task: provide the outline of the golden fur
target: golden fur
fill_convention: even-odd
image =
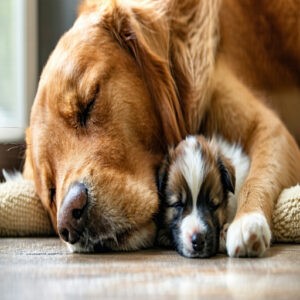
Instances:
[[[263,102],[264,98],[289,87],[299,87],[300,82],[299,3],[295,0],[258,1],[220,0],[207,1],[199,0],[108,1],[87,0],[81,5],[79,17],[72,28],[60,40],[43,71],[31,115],[30,126],[27,132],[27,151],[24,176],[33,179],[38,193],[56,228],[56,215],[71,183],[82,180],[88,187],[90,200],[93,204],[87,224],[86,244],[75,249],[79,251],[91,251],[95,238],[114,249],[135,249],[151,245],[155,235],[154,217],[158,209],[158,200],[155,183],[155,170],[167,148],[167,144],[177,144],[187,133],[194,134],[200,132],[209,135],[216,132],[221,134],[230,141],[239,141],[252,160],[250,173],[240,193],[236,220],[251,212],[256,211],[264,215],[270,224],[273,205],[281,190],[294,184],[300,180],[300,152],[294,140],[277,116]],[[91,111],[86,115],[86,109],[93,98],[95,103]],[[103,224],[109,224],[110,232],[102,234]]]

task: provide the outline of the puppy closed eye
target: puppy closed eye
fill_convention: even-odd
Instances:
[[[187,193],[183,192],[181,193],[180,193],[178,197],[174,197],[175,199],[175,201],[170,204],[169,203],[169,207],[178,208],[176,209],[184,208],[186,204],[186,194]]]
[[[178,201],[176,202],[171,205],[170,206],[170,207],[177,208],[183,208],[184,207],[184,203],[180,202],[182,201]]]
[[[208,201],[209,206],[212,210],[216,210],[220,207],[221,203],[219,200],[220,199],[214,198],[210,199]]]

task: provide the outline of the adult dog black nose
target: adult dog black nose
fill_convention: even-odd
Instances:
[[[205,240],[204,236],[200,233],[194,233],[192,236],[192,245],[194,250],[198,252],[202,250],[204,246]]]
[[[64,199],[58,215],[58,230],[59,234],[63,240],[71,244],[75,243],[79,240],[83,230],[86,220],[86,213],[88,202],[88,191],[86,187],[83,183],[76,182],[71,185]]]

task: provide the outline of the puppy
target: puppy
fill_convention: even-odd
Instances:
[[[178,252],[185,257],[209,257],[214,255],[219,251],[225,251],[225,238],[228,225],[233,219],[236,213],[237,199],[240,189],[249,171],[250,160],[242,151],[241,147],[236,144],[230,144],[220,137],[214,137],[208,140],[202,135],[188,136],[185,140],[181,141],[175,149],[171,148],[159,171],[158,178],[158,184],[162,208],[160,229],[158,235],[158,243],[165,246],[173,244]]]

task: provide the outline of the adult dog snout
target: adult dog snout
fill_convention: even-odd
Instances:
[[[83,183],[75,182],[71,186],[66,194],[61,207],[59,211],[58,218],[58,230],[59,234],[63,240],[71,244],[75,243],[79,240],[86,222],[86,214],[88,202],[88,191],[86,187]]]

